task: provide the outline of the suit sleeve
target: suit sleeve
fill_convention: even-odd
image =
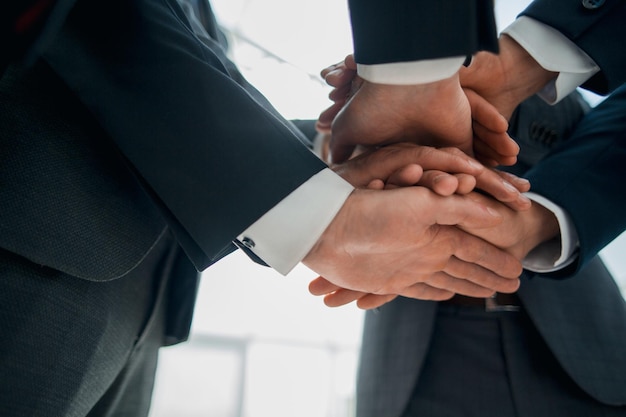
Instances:
[[[77,2],[53,45],[45,52],[44,58],[93,113],[127,159],[160,206],[182,245],[199,269],[203,269],[229,251],[236,236],[305,181],[326,167],[299,139],[295,129],[272,109],[258,93],[237,83],[229,71],[230,64],[220,50],[200,41],[190,28],[184,14],[175,0],[92,0]]]
[[[603,2],[595,2],[599,6],[595,8],[585,8],[582,1],[575,0],[535,0],[521,14],[532,18],[553,27],[575,43],[581,49],[590,56],[602,70],[586,82],[583,87],[600,94],[606,94],[626,82],[626,54],[623,42],[626,37],[626,3],[622,0],[607,0]]]
[[[624,180],[626,174],[626,86],[623,86],[585,116],[574,131],[570,139],[526,174],[532,185],[532,191],[546,197],[566,210],[572,218],[579,236],[580,249],[578,262],[555,275],[568,275],[578,270],[602,249],[626,229],[626,184]]]
[[[465,56],[481,50],[497,51],[496,27],[492,0],[439,0],[435,1],[413,0],[349,0],[355,58],[358,63],[367,65],[398,62],[406,62],[455,56]]]

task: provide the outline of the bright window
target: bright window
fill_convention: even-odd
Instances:
[[[162,349],[152,417],[348,417],[354,414],[355,376],[361,328],[362,312],[352,305],[336,309],[327,309],[319,299],[308,294],[307,285],[316,275],[301,265],[286,277],[251,262],[241,253],[235,253],[207,270],[203,276],[190,341],[175,347]],[[319,72],[324,66],[342,60],[352,48],[345,0],[213,0],[220,22],[230,31],[231,54],[248,80],[266,95],[286,118],[314,119],[330,103],[327,98],[329,89],[319,78]],[[626,261],[621,255],[626,247],[626,235],[604,251],[614,275],[626,278]],[[500,25],[512,20],[528,1],[507,0],[496,3]]]

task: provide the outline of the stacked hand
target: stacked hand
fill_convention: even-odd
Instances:
[[[552,213],[539,205],[532,205],[530,210],[519,211],[510,208],[492,198],[476,193],[470,193],[467,198],[486,206],[500,214],[502,218],[502,222],[492,227],[482,228],[474,228],[470,226],[458,225],[461,229],[477,238],[482,238],[482,245],[488,242],[514,256],[515,259],[522,259],[538,244],[551,238],[558,234],[558,226]],[[360,308],[369,309],[377,307],[390,301],[398,295],[424,299],[423,294],[416,294],[408,292],[390,292],[386,294],[379,294],[350,290],[320,277],[311,282],[309,289],[313,295],[325,295],[324,302],[329,306],[336,307],[355,301]],[[481,274],[485,272],[475,267],[471,272]],[[447,296],[452,296],[454,292],[451,288]],[[473,296],[483,296],[476,292]],[[436,276],[442,276],[439,272]],[[439,298],[431,297],[435,300]]]
[[[304,263],[310,262],[318,257],[346,256],[345,268],[326,271],[313,268],[322,275],[310,284],[312,294],[324,295],[327,305],[336,306],[356,300],[360,308],[374,308],[400,295],[414,298],[440,300],[459,294],[481,297],[497,292],[511,292],[517,290],[517,277],[521,271],[520,260],[538,244],[556,236],[559,232],[555,217],[540,205],[532,205],[518,191],[528,191],[528,183],[516,177],[483,167],[474,171],[458,164],[470,155],[488,166],[514,164],[520,147],[507,135],[508,119],[516,106],[556,76],[544,70],[512,39],[502,36],[500,55],[478,53],[469,68],[463,68],[456,76],[435,83],[410,86],[397,86],[373,84],[357,77],[355,60],[349,55],[344,62],[324,69],[321,74],[334,89],[329,96],[335,103],[320,115],[316,128],[330,136],[330,153],[337,172],[356,186],[369,188],[354,193],[384,193],[396,208],[393,217],[385,217],[383,206],[352,208],[348,203],[337,216],[364,216],[369,226],[346,232],[357,239],[346,246],[337,245],[336,235],[347,231],[332,231],[333,223]],[[393,230],[387,241],[375,239],[369,234],[383,228]],[[377,150],[354,157],[356,147]],[[485,208],[499,220],[491,222],[480,210]],[[356,269],[363,274],[357,284],[350,277]],[[372,253],[378,253],[387,263],[372,258]],[[400,142],[411,142],[432,147],[403,144],[391,146]],[[477,187],[482,193],[471,192]]]
[[[315,293],[353,294],[365,299],[358,304],[366,308],[367,293],[374,300],[388,300],[393,293],[413,298],[439,300],[448,298],[456,293],[478,297],[488,296],[496,292],[511,292],[517,289],[522,266],[515,257],[494,245],[463,230],[486,230],[501,223],[504,217],[478,199],[466,195],[478,186],[497,196],[514,212],[529,209],[530,203],[520,192],[528,189],[528,182],[513,176],[503,176],[484,167],[457,149],[438,149],[405,143],[385,147],[364,153],[334,168],[357,188],[313,249],[304,260],[305,264],[323,276],[315,282],[330,285],[320,290],[311,289]]]
[[[317,125],[319,131],[332,134],[330,149],[332,161],[339,163],[348,159],[357,145],[375,146],[407,141],[425,145],[456,147],[471,155],[475,155],[478,160],[489,165],[513,165],[520,147],[507,135],[508,122],[489,102],[476,93],[462,88],[458,76],[428,84],[399,86],[374,84],[361,79],[356,75],[356,65],[351,55],[343,62],[324,69],[322,75],[328,84],[334,87],[330,94],[333,105],[320,114]]]
[[[460,83],[465,88],[471,90],[481,97],[508,120],[517,106],[526,99],[539,91],[559,74],[542,68],[520,45],[507,35],[502,35],[499,40],[499,47],[500,51],[498,55],[487,52],[480,52],[475,55],[470,66],[461,68],[459,72]]]

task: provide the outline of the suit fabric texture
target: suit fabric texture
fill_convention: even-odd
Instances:
[[[523,310],[518,313],[482,313],[481,322],[473,307],[465,307],[471,313],[449,312],[450,305],[400,298],[366,315],[357,388],[357,416],[362,417],[479,415],[558,416],[626,415],[626,357],[625,353],[626,321],[626,305],[615,282],[599,258],[590,259],[582,268],[563,279],[554,279],[525,271],[517,294]],[[535,97],[519,106],[512,120],[513,136],[520,142],[521,150],[517,170],[523,172],[536,163],[540,167],[563,152],[575,154],[576,146],[588,156],[592,149],[604,148],[605,144],[586,128],[590,125],[597,126],[596,119],[604,121],[603,112],[613,113],[614,107],[621,112],[611,132],[626,132],[626,90],[621,89],[585,117],[567,141],[559,144],[568,132],[571,117],[551,117],[560,114],[576,114],[576,101],[569,97],[553,109]],[[481,378],[474,381],[463,379],[472,361],[463,348],[448,354],[458,362],[455,366],[444,363],[430,371],[438,349],[453,349],[450,345],[465,343],[440,332],[465,332],[469,323],[481,323],[492,322],[485,338],[495,343],[493,356],[505,356],[503,364],[483,364]],[[496,398],[482,404],[478,398],[461,398],[456,405],[450,392],[457,381],[463,381],[465,389],[483,383]],[[446,384],[447,404],[442,411],[433,399],[437,393],[419,394],[430,398],[421,402],[413,397],[416,386],[427,386],[439,378]],[[575,198],[578,204],[592,204],[600,211],[620,211],[619,206],[604,206],[604,200],[589,200],[583,189]],[[548,368],[553,368],[562,380],[554,388],[547,384],[548,378],[539,376]],[[586,173],[575,164],[569,164],[569,175],[593,175],[593,168]],[[485,384],[483,377],[498,366],[503,367],[496,375],[503,376]],[[531,378],[524,375],[532,365],[540,369]],[[605,184],[605,193],[616,192],[614,183]],[[611,143],[623,141],[623,133],[612,136]],[[508,387],[500,397],[492,386]],[[469,348],[481,334],[465,341]],[[541,157],[552,147],[557,150],[549,157]],[[474,349],[490,349],[486,342]],[[533,336],[526,340],[520,335],[531,332]],[[523,367],[511,368],[522,358]],[[452,407],[461,405],[457,412],[449,414]],[[593,152],[590,161],[604,152]],[[596,162],[602,165],[607,162],[602,157]],[[612,175],[620,171],[612,164]],[[626,156],[616,153],[617,161]],[[554,189],[560,189],[559,185],[550,183]],[[547,167],[541,171],[551,175]]]
[[[159,347],[187,339],[196,293],[199,271],[234,250],[233,239],[248,225],[325,165],[311,153],[301,132],[277,114],[264,97],[246,83],[225,54],[208,2],[199,27],[193,13],[199,9],[198,2],[142,1],[125,2],[76,2],[60,25],[55,25],[55,36],[35,40],[41,57],[26,66],[13,63],[4,68],[0,82],[0,143],[3,151],[0,157],[0,335],[0,416],[142,416],[148,413]]]
[[[576,261],[564,270],[542,276],[528,272],[524,273],[518,294],[522,308],[521,319],[515,324],[518,334],[532,333],[533,350],[544,352],[543,364],[560,374],[561,382],[557,389],[567,384],[569,394],[562,396],[555,389],[526,380],[508,390],[501,404],[486,405],[487,415],[499,415],[517,401],[516,415],[577,416],[626,415],[626,354],[626,308],[615,282],[595,254],[626,229],[626,192],[623,181],[626,157],[626,122],[625,59],[622,43],[626,13],[626,3],[619,0],[592,2],[535,0],[522,14],[552,26],[569,38],[598,63],[601,70],[583,86],[603,94],[612,92],[611,96],[587,114],[570,135],[571,120],[546,121],[543,116],[559,114],[552,109],[535,104],[523,103],[512,122],[513,136],[521,142],[519,171],[530,180],[533,191],[550,199],[565,209],[571,217],[579,235],[580,244]],[[433,333],[438,337],[433,343],[440,343],[441,328],[457,329],[448,316],[440,318],[438,303],[400,298],[366,315],[357,387],[357,417],[388,417],[422,415],[474,415],[476,399],[457,413],[447,414],[445,409],[439,413],[413,414],[412,395],[419,383],[427,365]],[[405,47],[418,57],[420,45],[406,41],[397,48]],[[525,358],[533,364],[533,355],[518,351],[510,359]],[[511,378],[504,383],[514,385]],[[366,63],[377,61],[370,57]],[[535,374],[534,381],[542,379]]]
[[[3,341],[0,352],[0,414],[9,416],[84,416],[105,397],[113,404],[131,404],[127,415],[144,415],[148,410],[158,347],[187,339],[197,284],[198,273],[174,239],[159,211],[111,142],[80,103],[44,62],[27,69],[8,67],[0,81],[2,167],[0,171],[2,208],[0,278],[2,305],[0,309],[0,333]],[[123,402],[124,393],[120,386],[131,387],[132,402]]]

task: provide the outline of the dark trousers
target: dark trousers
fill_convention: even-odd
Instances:
[[[465,416],[488,417],[581,417],[626,416],[626,407],[610,407],[596,401],[580,389],[562,369],[524,312],[486,312],[481,308],[439,304],[438,311],[430,348],[412,398],[407,407],[403,417],[460,417]]]
[[[76,417],[125,416],[140,417],[148,414],[159,348],[163,340],[164,294],[173,258],[174,248],[170,236],[163,237],[145,259],[135,269],[125,276],[109,282],[91,282],[36,265],[5,250],[0,251],[0,415],[15,417]]]

